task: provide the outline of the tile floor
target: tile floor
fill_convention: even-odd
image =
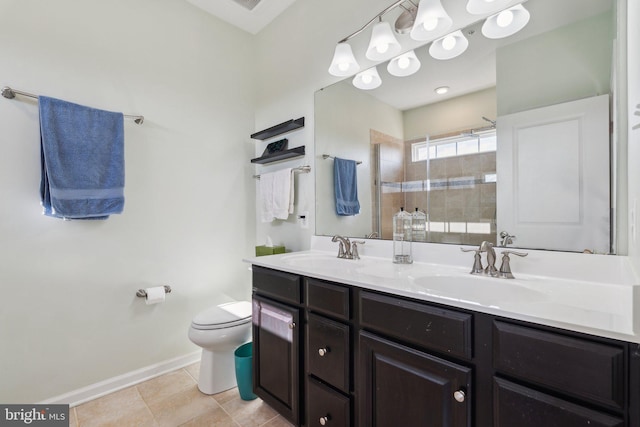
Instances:
[[[70,409],[70,427],[116,426],[121,427],[197,427],[201,426],[212,427],[292,427],[292,425],[261,400],[243,401],[240,397],[237,389],[232,389],[213,396],[202,394],[197,388],[197,381],[199,370],[199,364],[194,364],[97,399]]]

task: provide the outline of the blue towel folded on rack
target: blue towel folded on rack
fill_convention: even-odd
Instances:
[[[39,105],[41,141],[41,161],[42,171],[40,191],[45,215],[67,219],[106,219],[111,214],[122,213],[124,205],[124,135],[123,114],[100,110],[48,97],[39,96]]]
[[[334,186],[336,213],[341,216],[351,216],[359,214],[360,210],[360,205],[358,200],[357,185],[357,165],[356,161],[343,159],[335,157],[334,162]]]

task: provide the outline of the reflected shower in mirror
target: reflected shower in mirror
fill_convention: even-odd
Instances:
[[[584,127],[573,101],[604,96],[616,106],[615,81],[618,76],[612,64],[621,53],[615,51],[616,22],[618,3],[614,0],[528,0],[526,4],[531,13],[531,21],[521,32],[507,39],[489,40],[481,35],[481,21],[461,29],[470,42],[467,51],[457,58],[443,61],[430,57],[427,45],[413,50],[422,64],[419,73],[406,77],[395,77],[387,72],[386,66],[377,66],[383,84],[375,90],[362,90],[354,87],[350,78],[318,91],[315,97],[316,190],[316,234],[364,237],[373,233],[382,239],[391,239],[392,216],[403,206],[407,211],[422,210],[428,215],[426,242],[476,245],[485,240],[498,245],[506,241],[498,236],[502,231],[510,234],[510,246],[523,248],[611,253],[610,183],[608,177],[590,176],[594,169],[609,170],[609,145],[621,142],[594,129],[596,153],[608,152],[595,165],[588,164],[572,155],[582,152]],[[336,216],[333,204],[333,170],[331,161],[319,159],[322,154],[361,161],[357,169],[358,193],[361,209],[359,215],[347,217]],[[577,239],[557,228],[545,229],[545,223],[563,222],[567,230],[584,220],[586,206],[583,201],[592,197],[583,188],[595,179],[601,183],[594,191],[605,204],[597,207],[598,214],[589,230],[597,230],[598,237]],[[557,116],[536,120],[537,114],[564,105],[563,115],[572,119],[559,126]],[[505,131],[515,136],[507,159],[502,155]],[[598,111],[597,123],[609,123],[607,111]],[[529,181],[539,179],[547,188],[538,188]],[[444,85],[450,89],[445,95],[434,91]],[[545,239],[527,240],[532,231]],[[545,162],[545,153],[539,150],[548,150],[553,161]],[[521,131],[533,125],[538,133]],[[527,164],[527,158],[535,159],[536,164]],[[509,223],[509,230],[500,226]]]

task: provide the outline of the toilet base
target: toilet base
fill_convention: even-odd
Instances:
[[[202,393],[210,395],[219,393],[228,390],[237,386],[237,382],[235,374],[235,363],[233,351],[219,352],[215,352],[203,349],[202,353],[198,383],[198,388]]]

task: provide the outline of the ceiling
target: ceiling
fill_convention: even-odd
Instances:
[[[247,32],[255,35],[259,32],[285,10],[297,0],[186,0],[191,4]]]

